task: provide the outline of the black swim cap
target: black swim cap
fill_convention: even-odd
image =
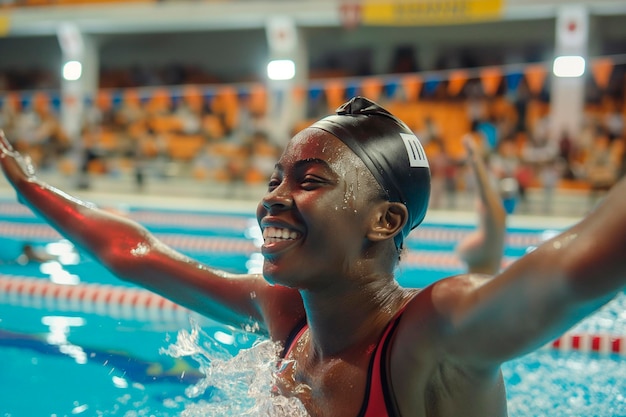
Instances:
[[[409,218],[401,233],[395,237],[396,247],[401,248],[405,237],[423,221],[427,210],[430,192],[430,169],[424,150],[418,139],[405,123],[377,104],[365,98],[357,96],[342,105],[336,110],[336,114],[324,118],[314,123],[311,127],[323,130],[335,136],[348,146],[365,164],[383,189],[389,201],[402,203],[407,207]]]

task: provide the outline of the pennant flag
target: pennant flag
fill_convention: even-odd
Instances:
[[[63,98],[63,103],[66,107],[67,108],[71,108],[75,106],[79,103],[79,99],[76,95],[72,94],[68,94],[70,95],[65,95]]]
[[[249,94],[248,106],[249,112],[259,115],[265,114],[267,110],[267,100],[268,102],[266,87],[260,84],[256,84],[251,86]]]
[[[327,81],[325,85],[325,90],[327,102],[329,109],[333,111],[340,106],[344,102],[345,92],[345,87],[343,82],[339,80],[333,80],[331,81]]]
[[[122,93],[118,91],[113,94],[111,94],[111,102],[113,107],[117,108],[122,105],[123,101],[123,93]]]
[[[544,84],[547,74],[547,70],[544,64],[533,64],[527,66],[525,72],[525,78],[531,93],[536,95],[540,94],[543,88]]]
[[[431,76],[425,81],[424,85],[424,89],[426,93],[426,94],[431,95],[435,92],[440,84],[441,80],[435,76]]]
[[[299,85],[295,85],[292,89],[292,94],[295,102],[298,103],[302,103],[306,96],[306,91],[304,87],[302,85],[298,84]]]
[[[322,87],[318,85],[314,85],[316,86],[311,86],[309,90],[309,97],[310,99],[315,101],[316,100],[320,97],[323,91]]]
[[[130,88],[125,90],[122,94],[123,102],[125,105],[138,106],[142,103],[141,102],[138,91],[135,89]]]
[[[398,80],[394,80],[386,83],[383,87],[384,93],[386,98],[394,98],[397,92],[399,86],[399,82]]]
[[[494,96],[497,92],[502,78],[502,73],[500,68],[494,67],[488,67],[490,68],[485,68],[480,71],[480,77],[483,89],[486,95],[490,96]]]
[[[148,110],[154,112],[165,112],[169,111],[171,104],[171,94],[169,89],[163,88],[158,88],[152,91],[152,95],[148,95]]]
[[[609,83],[612,73],[614,65],[613,61],[609,58],[601,58],[593,60],[592,65],[592,73],[595,81],[599,88],[606,89]]]
[[[371,77],[363,80],[361,87],[361,91],[363,96],[373,101],[378,101],[382,90],[383,85],[380,79],[375,77]]]
[[[505,80],[506,86],[508,91],[516,92],[523,77],[523,73],[519,72],[512,72],[514,73],[509,73],[505,75]]]
[[[22,110],[22,103],[21,98],[19,94],[15,92],[10,92],[7,96],[4,104],[10,106],[11,110],[18,112]]]
[[[112,97],[110,91],[106,90],[99,90],[96,95],[95,106],[100,110],[104,112],[109,111],[113,104]]]
[[[411,75],[403,77],[402,82],[403,87],[405,95],[407,101],[412,102],[417,101],[419,98],[423,82],[420,76],[416,75]]]
[[[34,93],[32,97],[32,101],[33,109],[37,112],[45,113],[49,110],[50,104],[50,98],[48,94],[40,91]]]
[[[456,70],[449,73],[448,86],[448,94],[451,96],[457,96],[461,92],[467,81],[469,77],[467,70]]]
[[[211,109],[213,106],[213,102],[215,98],[215,92],[213,88],[206,88],[202,89],[201,94],[203,100]]]
[[[30,95],[22,95],[24,96],[20,96],[20,108],[23,109],[31,109],[32,101],[32,96]]]
[[[51,105],[55,112],[59,112],[61,109],[61,99],[60,94],[56,93],[56,94],[51,95],[50,100]]]
[[[171,109],[173,110],[177,109],[180,104],[183,100],[183,94],[182,90],[178,89],[170,89],[170,99]]]
[[[347,100],[358,95],[359,93],[360,88],[359,84],[353,83],[346,85],[344,96]]]
[[[203,101],[202,92],[200,88],[196,86],[192,85],[185,85],[182,90],[182,95],[181,100],[193,111],[201,111],[203,106]]]

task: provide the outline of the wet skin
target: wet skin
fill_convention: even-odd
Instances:
[[[361,275],[360,256],[368,244],[366,236],[372,201],[380,200],[379,191],[373,178],[358,158],[342,143],[331,135],[316,129],[305,129],[291,141],[280,159],[270,180],[268,192],[258,206],[257,215],[261,227],[264,232],[265,241],[261,249],[265,258],[264,275],[269,281],[300,288],[323,290],[338,284],[335,275]],[[267,238],[276,235],[280,238]]]

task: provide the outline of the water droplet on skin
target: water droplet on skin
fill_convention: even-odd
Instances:
[[[150,246],[145,243],[142,242],[138,244],[135,248],[131,249],[130,253],[134,256],[140,257],[148,254],[150,250]]]

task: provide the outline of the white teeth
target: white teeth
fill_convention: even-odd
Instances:
[[[283,240],[294,240],[298,238],[298,233],[285,228],[268,227],[263,230],[263,237],[266,241],[271,242],[275,242]]]

